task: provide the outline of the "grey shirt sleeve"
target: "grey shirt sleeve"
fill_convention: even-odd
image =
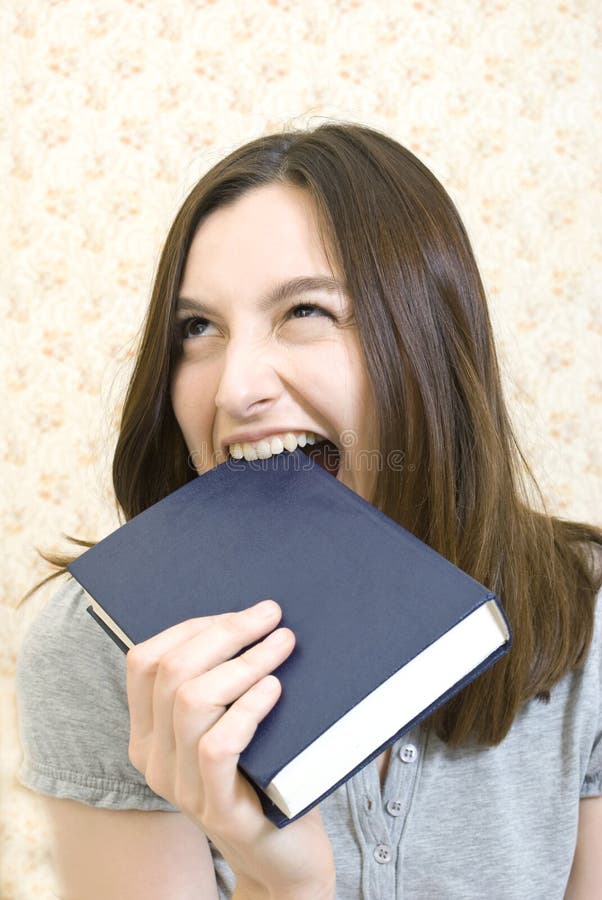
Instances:
[[[85,610],[89,602],[80,586],[71,577],[46,604],[25,633],[17,657],[16,680],[17,708],[22,757],[17,776],[21,783],[35,791],[56,797],[74,799],[97,808],[179,811],[149,788],[142,774],[132,766],[128,758],[129,722],[126,687],[126,657]]]

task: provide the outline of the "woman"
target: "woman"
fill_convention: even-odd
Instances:
[[[278,831],[263,817],[255,794],[236,768],[237,757],[280,695],[275,671],[294,649],[294,634],[278,625],[281,610],[275,600],[230,616],[188,620],[121,655],[86,613],[81,591],[72,581],[49,603],[26,637],[18,662],[18,696],[24,759],[20,774],[23,783],[44,794],[57,840],[55,854],[67,897],[202,898],[455,898],[593,897],[602,880],[602,743],[600,739],[600,615],[596,616],[602,532],[590,525],[560,520],[528,506],[526,476],[532,476],[517,446],[505,407],[485,295],[466,232],[448,195],[416,157],[384,134],[358,125],[326,124],[312,131],[270,135],[236,150],[204,176],[186,199],[167,237],[125,406],[112,469],[116,496],[126,520],[231,455],[286,452],[310,432],[335,444],[339,452],[338,478],[500,596],[515,632],[513,651],[306,816]],[[403,450],[404,467],[361,466],[375,448],[379,459]],[[68,558],[48,557],[60,567]]]

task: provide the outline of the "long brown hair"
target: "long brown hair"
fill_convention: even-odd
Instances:
[[[373,504],[500,596],[514,631],[514,645],[511,652],[429,719],[440,738],[456,746],[471,737],[493,746],[504,738],[521,703],[534,696],[545,700],[560,676],[582,665],[592,636],[595,598],[602,582],[595,552],[602,544],[602,530],[586,523],[566,521],[548,514],[528,464],[519,449],[506,408],[485,294],[468,236],[452,201],[437,179],[411,152],[383,133],[354,123],[326,123],[316,128],[263,136],[232,152],[202,177],[182,205],[169,232],[160,261],[132,378],[126,395],[112,473],[117,503],[128,520],[196,476],[171,406],[169,385],[179,352],[174,325],[175,304],[189,247],[201,221],[213,210],[264,184],[281,183],[305,188],[316,205],[324,247],[332,266],[344,274],[377,404],[381,458],[403,449],[404,465],[379,470]],[[45,554],[45,558],[64,571],[69,555]],[[529,492],[539,497],[541,512],[531,507]]]

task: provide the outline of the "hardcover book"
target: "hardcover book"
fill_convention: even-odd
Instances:
[[[290,656],[275,672],[282,685],[282,694],[239,759],[239,768],[256,789],[266,814],[278,828],[301,816],[506,653],[511,645],[511,629],[498,597],[335,478],[299,448],[261,461],[229,460],[189,482],[127,522],[67,566],[91,599],[88,612],[123,651],[188,618],[240,610],[270,597],[283,608],[281,623],[294,631],[297,642]]]

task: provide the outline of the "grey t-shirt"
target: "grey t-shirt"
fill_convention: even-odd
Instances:
[[[322,818],[333,845],[337,870],[337,900],[484,900],[552,900],[563,897],[573,858],[577,831],[579,798],[602,794],[601,688],[602,610],[598,601],[595,635],[584,670],[566,676],[553,688],[549,705],[531,700],[519,712],[506,739],[498,747],[450,749],[429,730],[420,726],[395,743],[382,795],[375,761],[321,803]],[[79,585],[71,579],[48,602],[27,631],[18,655],[16,687],[23,757],[18,780],[35,791],[108,809],[175,810],[152,791],[128,759],[129,717],[126,693],[125,656],[86,611],[86,599]],[[232,871],[211,844],[221,899],[230,897],[234,882]]]

